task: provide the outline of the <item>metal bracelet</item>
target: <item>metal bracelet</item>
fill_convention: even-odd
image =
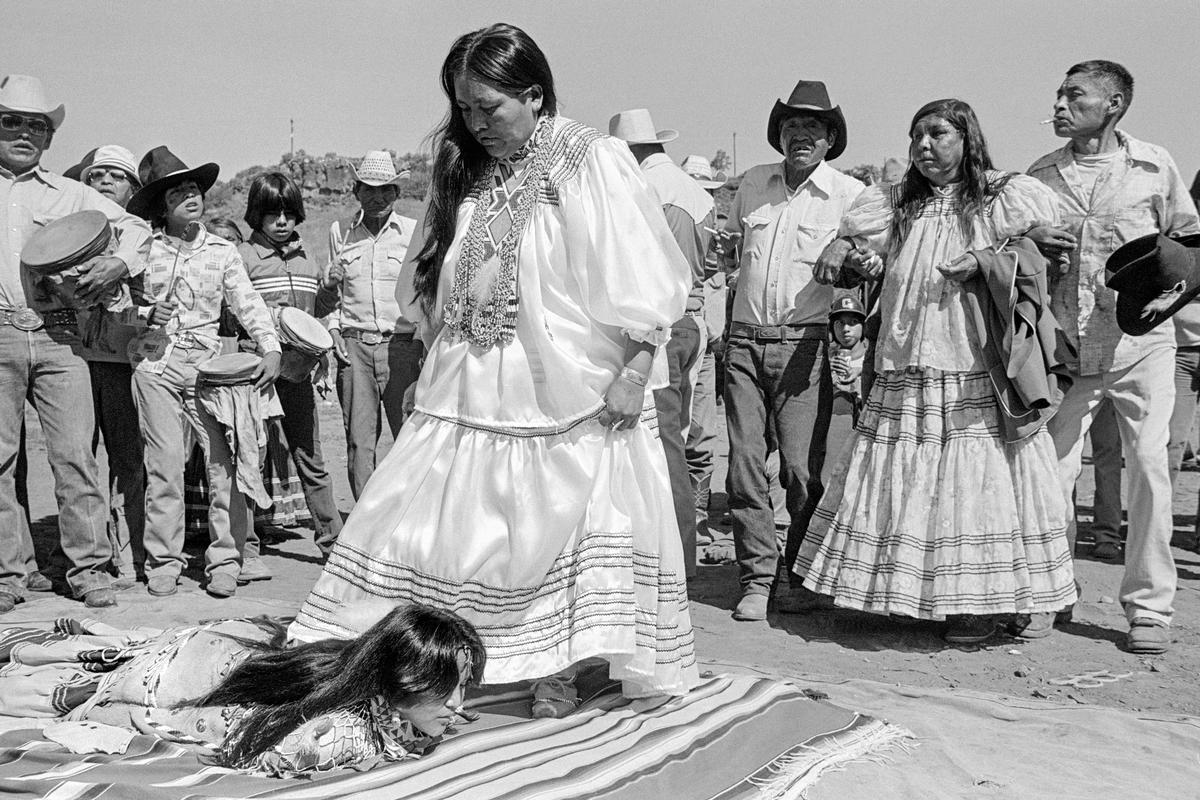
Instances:
[[[644,388],[647,384],[647,377],[633,369],[628,367],[623,367],[618,377],[626,380],[640,387]]]

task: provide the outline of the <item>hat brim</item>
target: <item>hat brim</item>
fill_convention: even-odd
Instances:
[[[0,111],[6,111],[27,114],[33,114],[45,116],[49,119],[53,130],[57,130],[62,124],[65,118],[65,106],[60,103],[57,107],[51,110],[8,106],[4,105],[0,105]]]
[[[807,105],[789,105],[778,99],[771,112],[768,123],[768,142],[774,149],[784,155],[780,139],[780,127],[784,118],[800,113],[810,113],[820,116],[833,123],[838,134],[834,143],[826,154],[824,160],[832,161],[842,154],[846,145],[846,123],[839,105],[829,109]]]
[[[190,180],[195,182],[202,193],[206,193],[215,184],[219,171],[219,166],[215,163],[210,162],[194,168],[176,171],[150,182],[135,193],[126,206],[126,210],[133,215],[149,220],[154,211],[157,201],[167,190]]]
[[[1157,245],[1158,233],[1127,242],[1110,257],[1110,262],[1116,258],[1121,265],[1106,280],[1105,285],[1117,292],[1116,316],[1119,328],[1128,335],[1139,336],[1146,334],[1170,318],[1200,294],[1200,233],[1179,237],[1176,241],[1192,251],[1192,269],[1187,279],[1187,287],[1176,301],[1163,311],[1143,315],[1147,304],[1160,296],[1155,290],[1147,291],[1143,275],[1139,274],[1140,255],[1147,253]]]
[[[678,131],[674,129],[663,129],[655,132],[654,138],[636,139],[622,139],[628,144],[663,144],[671,142],[677,139],[679,135]]]
[[[711,180],[700,178],[695,178],[693,175],[693,178],[700,187],[706,190],[715,190],[724,186],[728,181],[723,181]]]

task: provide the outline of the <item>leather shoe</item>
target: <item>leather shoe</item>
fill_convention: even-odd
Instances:
[[[1169,628],[1160,621],[1144,617],[1133,619],[1127,639],[1128,650],[1133,653],[1154,655],[1164,653],[1169,649],[1170,639]]]
[[[997,627],[995,619],[988,615],[953,615],[946,618],[950,624],[943,637],[946,642],[953,644],[978,644],[990,638],[995,632]]]
[[[110,587],[101,587],[86,592],[83,596],[83,601],[86,607],[91,608],[102,608],[116,606],[118,603],[114,590]]]
[[[238,585],[244,585],[254,581],[264,581],[273,579],[273,574],[260,557],[252,557],[244,560],[239,573],[237,580]]]
[[[1011,635],[1026,639],[1037,639],[1047,637],[1052,633],[1056,619],[1056,613],[1052,612],[1024,614],[1018,614],[1008,627],[1008,631]]]
[[[155,575],[148,578],[147,587],[148,593],[153,596],[160,597],[174,595],[178,590],[178,578],[173,575]]]
[[[1093,549],[1091,554],[1094,559],[1110,562],[1114,562],[1120,559],[1120,546],[1117,542],[1103,541],[1096,544]]]
[[[211,596],[218,598],[228,598],[234,596],[237,590],[237,580],[235,576],[231,574],[222,572],[211,575],[206,588],[206,592]]]
[[[5,592],[0,592],[0,614],[6,613],[12,610],[17,603],[21,602],[22,598],[16,596]]]
[[[36,571],[28,574],[25,580],[25,588],[29,591],[43,593],[53,592],[54,589],[52,581],[40,572]]]
[[[733,619],[741,621],[766,621],[767,613],[768,597],[764,594],[745,594],[741,599],[732,614]]]

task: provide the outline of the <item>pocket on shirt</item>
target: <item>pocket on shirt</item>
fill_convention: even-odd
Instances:
[[[837,225],[819,224],[805,224],[797,224],[797,243],[799,250],[800,260],[810,263],[814,263],[826,245],[833,239],[837,229]]]
[[[769,216],[758,213],[753,213],[744,218],[744,233],[746,253],[755,261],[759,260],[770,250],[770,225],[773,219]]]
[[[1135,239],[1148,235],[1157,233],[1159,229],[1158,222],[1151,199],[1147,197],[1140,199],[1136,205],[1122,208],[1116,215],[1116,221],[1112,228],[1112,239],[1109,246],[1114,250]]]

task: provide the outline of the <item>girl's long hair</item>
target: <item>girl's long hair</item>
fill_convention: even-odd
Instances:
[[[959,223],[965,238],[970,241],[972,223],[983,211],[988,202],[998,194],[1012,176],[1007,174],[991,179],[988,174],[994,167],[977,116],[970,105],[958,99],[951,98],[933,101],[921,107],[912,118],[909,129],[910,140],[919,121],[928,116],[942,117],[961,134],[963,139],[963,154],[961,166],[961,181],[958,186],[958,198],[960,202]],[[890,240],[892,248],[898,248],[906,237],[925,202],[934,195],[933,185],[918,171],[915,159],[910,159],[910,164],[899,184],[892,188],[894,213],[892,221]]]
[[[305,721],[379,695],[396,706],[424,696],[446,697],[459,685],[458,657],[465,650],[470,656],[472,682],[479,683],[487,656],[474,626],[452,612],[421,605],[397,607],[358,638],[351,640],[324,640],[282,649],[282,626],[270,642],[244,642],[256,650],[211,691],[186,705],[244,705],[250,708],[223,744],[219,759],[228,766],[241,767],[276,744]]]
[[[513,25],[498,23],[463,35],[454,42],[441,68],[441,85],[449,101],[448,114],[432,135],[434,158],[426,219],[427,237],[417,257],[414,281],[415,293],[427,318],[433,319],[441,267],[454,236],[459,206],[484,175],[490,163],[490,156],[469,131],[458,107],[454,84],[457,77],[470,73],[510,94],[518,94],[536,85],[542,90],[541,115],[557,114],[557,100],[552,73],[543,52],[528,34]]]

